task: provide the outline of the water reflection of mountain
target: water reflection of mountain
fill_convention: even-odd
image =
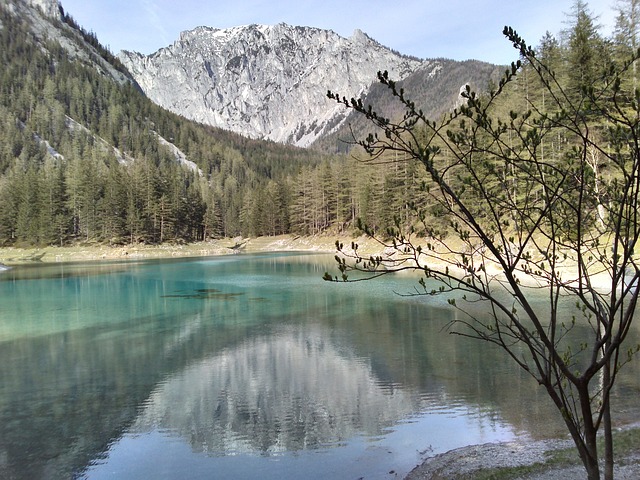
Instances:
[[[347,350],[340,350],[327,339],[327,332],[292,327],[272,335],[253,338],[233,348],[196,363],[159,385],[150,396],[132,428],[135,433],[154,429],[169,430],[185,438],[195,450],[217,454],[248,452],[271,453],[329,446],[360,434],[377,435],[403,418],[419,410],[420,398],[403,391],[380,383],[370,365]]]
[[[389,290],[403,291],[380,283],[343,286],[329,285],[317,286],[323,268],[309,261],[297,264],[278,257],[265,262],[228,259],[214,270],[206,262],[159,262],[155,271],[144,265],[129,273],[71,277],[67,282],[27,283],[27,288],[17,290],[21,282],[11,282],[11,301],[28,306],[13,318],[10,340],[0,342],[0,478],[70,478],[110,451],[108,447],[128,432],[164,428],[187,438],[192,450],[206,452],[274,452],[338,444],[358,431],[374,435],[412,411],[424,408],[456,408],[498,421],[504,419],[521,430],[557,422],[557,415],[541,388],[514,367],[499,350],[478,342],[447,335],[441,330],[452,318],[452,311],[435,308],[428,302],[390,298]],[[638,360],[625,367],[619,381],[628,404],[638,401]],[[35,295],[46,306],[51,298],[66,295],[75,291],[73,307],[44,313],[36,309]],[[27,317],[35,328],[21,328]],[[84,322],[87,310],[96,317]]]
[[[368,321],[353,318],[352,311],[369,304],[355,297],[351,305],[341,304],[336,315],[328,302],[320,301],[322,307],[306,305],[311,324],[303,320],[252,325],[243,320],[248,310],[235,300],[231,308],[215,303],[195,314],[174,319],[155,315],[130,319],[127,323],[93,326],[40,336],[19,338],[0,344],[0,478],[70,478],[107,453],[110,445],[129,431],[163,427],[187,437],[194,450],[213,452],[246,451],[273,452],[337,444],[359,431],[373,436],[408,414],[430,405],[462,405],[458,395],[446,391],[431,364],[433,360],[421,354],[430,332],[411,322],[408,330],[402,328],[405,310],[395,311],[384,302],[374,306]],[[222,310],[231,318],[219,321]],[[446,375],[457,376],[455,369],[449,369]],[[434,349],[433,358],[445,355]]]
[[[233,344],[241,334],[237,329],[202,323],[200,315],[182,318],[175,328],[161,327],[166,320],[156,316],[133,318],[125,324],[95,326],[42,336],[22,338],[0,343],[0,478],[22,479],[71,478],[108,450],[109,443],[122,436],[135,418],[139,407],[149,396],[154,387],[166,375],[183,368],[190,362]],[[215,337],[206,333],[215,330]]]

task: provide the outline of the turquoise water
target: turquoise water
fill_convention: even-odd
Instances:
[[[24,266],[0,273],[0,478],[174,479],[249,478],[385,479],[401,477],[428,455],[471,444],[511,439],[515,436],[554,436],[564,432],[543,392],[496,349],[442,331],[455,315],[439,298],[403,298],[393,293],[410,291],[415,280],[407,277],[390,277],[382,281],[344,285],[323,283],[322,274],[333,266],[331,257],[271,254],[137,262]],[[638,393],[638,368],[634,363],[620,381],[620,414],[633,415]]]

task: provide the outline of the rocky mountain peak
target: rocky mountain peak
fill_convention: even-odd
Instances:
[[[182,33],[176,42],[148,56],[124,51],[119,56],[146,94],[155,102],[190,119],[237,132],[253,138],[262,138],[306,147],[343,122],[347,111],[326,98],[327,89],[364,95],[375,80],[378,70],[388,70],[393,79],[401,79],[420,68],[422,61],[402,56],[377,43],[359,29],[349,38],[344,38],[332,31],[309,27],[293,26],[282,23],[275,25],[248,25],[224,29],[201,27]]]

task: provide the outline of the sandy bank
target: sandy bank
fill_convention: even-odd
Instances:
[[[53,246],[38,248],[26,248],[10,247],[0,248],[0,264],[11,265],[39,262],[51,263],[57,262],[153,258],[188,257],[226,255],[242,253],[278,251],[302,251],[335,253],[335,239],[331,237],[297,237],[284,235],[275,237],[244,238],[226,239],[180,245],[176,244],[150,245],[138,244],[121,246],[97,245],[78,245],[61,247]]]

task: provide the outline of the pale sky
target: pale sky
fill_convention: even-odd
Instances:
[[[345,38],[351,36],[355,29],[360,29],[380,43],[401,53],[422,58],[478,59],[498,64],[508,64],[518,59],[517,53],[501,33],[505,25],[511,26],[531,45],[536,46],[547,30],[556,36],[562,30],[573,0],[369,0],[225,0],[61,0],[64,10],[86,29],[95,32],[101,43],[116,53],[123,49],[149,54],[176,41],[181,31],[190,30],[200,25],[221,28],[252,24],[264,24],[271,25],[283,22],[291,25],[310,26],[332,30]],[[605,37],[610,35],[615,15],[613,10],[614,0],[588,0],[589,8],[603,26],[601,32]]]

